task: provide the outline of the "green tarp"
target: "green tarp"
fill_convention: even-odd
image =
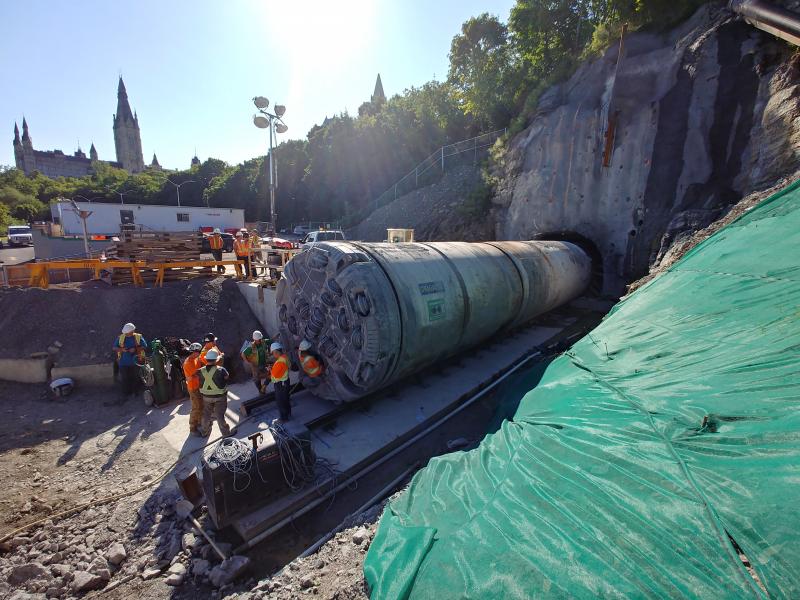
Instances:
[[[374,599],[398,599],[578,597],[800,598],[800,187],[797,183],[765,201],[693,249],[677,264],[617,305],[592,333],[548,366],[540,382],[523,397],[514,415],[473,450],[437,458],[415,476],[409,488],[386,508],[363,568]],[[753,564],[749,571],[738,550]]]

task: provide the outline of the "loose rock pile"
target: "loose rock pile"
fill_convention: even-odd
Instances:
[[[153,496],[142,505],[143,496],[131,498],[116,504],[95,507],[61,522],[48,522],[31,535],[20,535],[6,542],[2,549],[5,553],[0,560],[0,597],[7,597],[13,592],[20,598],[77,598],[90,591],[102,589],[108,590],[136,578],[147,580],[162,578],[166,585],[178,586],[191,581],[198,585],[209,584],[217,588],[228,586],[249,567],[249,558],[241,556],[232,556],[222,562],[202,535],[196,532],[188,521],[178,519],[174,507],[177,497],[175,492]],[[227,556],[231,549],[230,544],[216,543]],[[24,597],[20,592],[34,595]]]

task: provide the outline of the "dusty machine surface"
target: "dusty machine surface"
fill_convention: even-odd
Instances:
[[[325,362],[325,372],[310,389],[315,395],[336,401],[351,401],[375,391],[438,361],[474,346],[505,329],[516,327],[582,294],[590,280],[591,260],[581,248],[568,242],[536,241],[471,243],[455,242],[394,244],[343,242],[321,243],[294,258],[286,267],[276,295],[281,338],[295,358],[298,345],[305,337]]]

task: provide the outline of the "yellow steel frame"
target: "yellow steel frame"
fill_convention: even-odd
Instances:
[[[25,265],[31,273],[27,284],[31,287],[39,287],[45,289],[49,288],[49,270],[89,269],[93,271],[93,278],[99,279],[101,271],[109,268],[130,269],[133,283],[136,287],[144,286],[144,281],[141,274],[142,269],[153,269],[157,270],[155,285],[162,288],[166,270],[172,268],[210,267],[221,265],[234,265],[237,278],[241,279],[243,261],[229,260],[218,261],[210,260],[176,262],[162,263],[149,263],[145,261],[122,261],[112,260],[102,261],[98,259],[80,259],[76,260],[46,261]]]

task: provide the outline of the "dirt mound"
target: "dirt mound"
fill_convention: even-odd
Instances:
[[[214,332],[220,339],[221,349],[228,354],[238,353],[241,342],[261,327],[232,279],[219,278],[166,283],[163,288],[137,288],[129,286],[110,287],[98,282],[54,287],[46,290],[35,288],[0,290],[0,358],[23,358],[35,352],[45,352],[58,341],[62,346],[54,357],[57,365],[68,366],[109,362],[111,358],[111,348],[124,323],[131,320],[148,341],[155,338],[178,337],[199,341],[206,332]]]

